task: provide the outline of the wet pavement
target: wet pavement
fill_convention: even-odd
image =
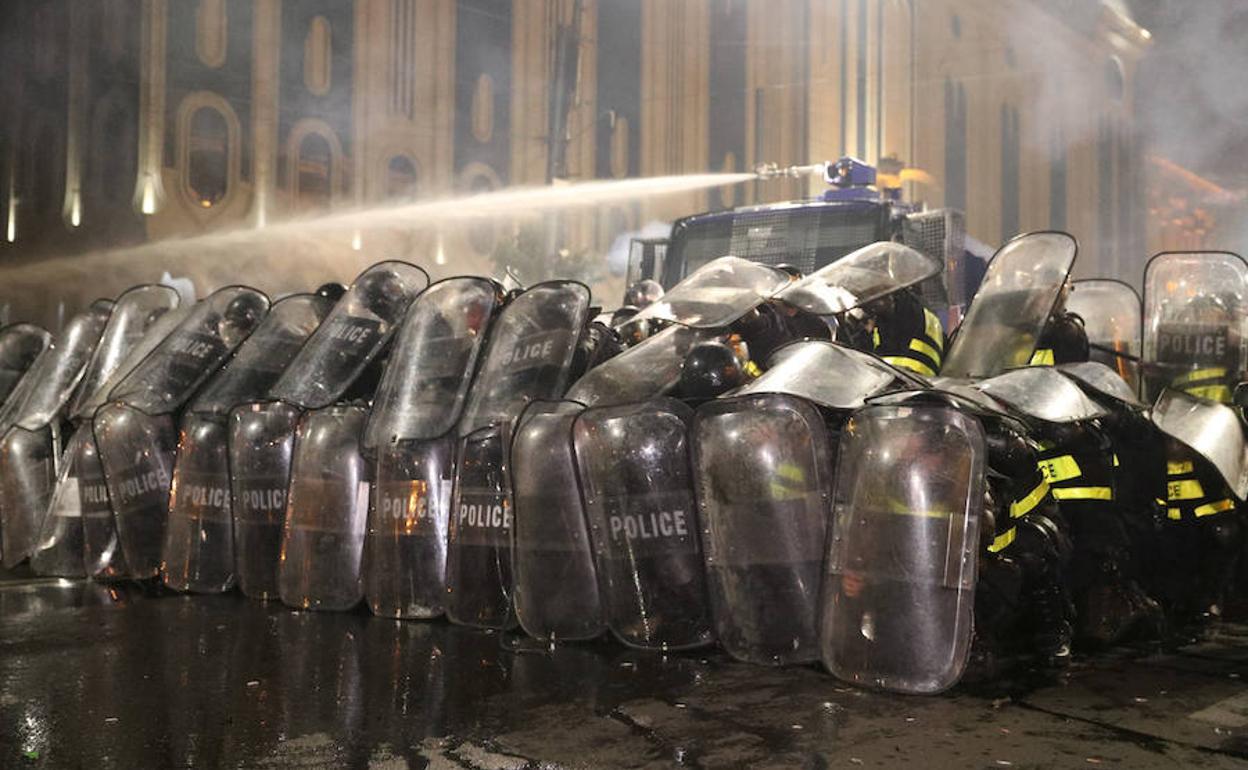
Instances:
[[[1248,767],[1248,627],[1226,626],[1210,641],[1172,654],[1121,651],[1076,665],[1062,684],[912,697],[872,694],[844,686],[814,667],[769,669],[732,662],[719,651],[663,656],[634,652],[612,642],[573,645],[550,652],[515,652],[513,639],[436,623],[391,621],[356,613],[297,612],[231,595],[215,597],[158,595],[135,588],[53,580],[11,579],[0,582],[0,767],[355,767],[396,768],[651,767],[883,767],[1034,768],[1047,767]]]

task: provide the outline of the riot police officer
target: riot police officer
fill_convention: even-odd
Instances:
[[[1066,301],[1070,288],[1068,283],[1063,288],[1029,362],[1030,366],[1052,366],[1057,364],[1083,362],[1089,360],[1090,347],[1083,320],[1079,315],[1066,310]]]
[[[853,331],[848,332],[850,344],[874,353],[890,364],[929,377],[937,375],[941,368],[947,341],[942,322],[936,314],[924,305],[914,289],[909,288],[886,295],[863,307],[863,328],[869,335],[869,343],[854,338]]]

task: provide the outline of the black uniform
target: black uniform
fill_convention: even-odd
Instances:
[[[916,294],[909,290],[902,290],[867,308],[875,323],[872,342],[873,352],[891,365],[909,370],[925,376],[935,376],[940,371],[946,346],[946,336],[940,318],[923,304]]]
[[[1052,316],[1047,324],[1038,342],[1029,364],[1033,366],[1052,366],[1058,364],[1084,362],[1089,360],[1090,348],[1083,321],[1078,315],[1071,313],[1063,313]]]

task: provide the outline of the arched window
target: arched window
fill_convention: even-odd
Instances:
[[[469,194],[486,193],[500,188],[502,184],[498,174],[488,165],[478,162],[473,162],[466,165],[460,173],[460,187]],[[467,240],[470,247],[479,255],[488,257],[494,253],[498,238],[497,230],[494,224],[484,220],[475,224],[467,231]]]
[[[965,89],[963,85],[947,78],[945,84],[945,206],[951,208],[962,210],[966,209],[967,162],[966,144],[967,140],[967,109]]]
[[[397,155],[390,158],[387,164],[386,181],[386,197],[391,198],[411,198],[416,196],[418,187],[418,173],[415,165],[411,159],[404,155]]]
[[[309,133],[301,139],[297,154],[295,195],[296,207],[302,210],[315,210],[327,207],[332,197],[332,181],[333,151],[325,137],[318,133]]]
[[[313,95],[323,96],[329,92],[332,79],[332,63],[331,30],[329,22],[322,16],[317,16],[311,20],[304,44],[303,77],[305,86]]]
[[[1021,172],[1020,121],[1018,108],[1003,104],[1001,110],[1001,238],[1003,242],[1018,234],[1020,227],[1020,194]]]
[[[191,115],[189,125],[187,168],[187,180],[189,189],[195,201],[203,208],[211,208],[225,198],[229,190],[230,131],[226,118],[216,107],[200,106]]]

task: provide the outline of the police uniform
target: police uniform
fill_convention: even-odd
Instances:
[[[1082,320],[1076,314],[1064,313],[1050,319],[1043,332],[1029,362],[1030,366],[1053,366],[1057,364],[1084,362],[1089,359],[1090,346]]]
[[[876,325],[872,335],[873,352],[889,364],[931,377],[939,373],[943,360],[946,344],[946,338],[943,326],[938,316],[923,305],[917,296],[909,290],[904,290],[891,295],[892,306],[890,311],[874,313]]]

